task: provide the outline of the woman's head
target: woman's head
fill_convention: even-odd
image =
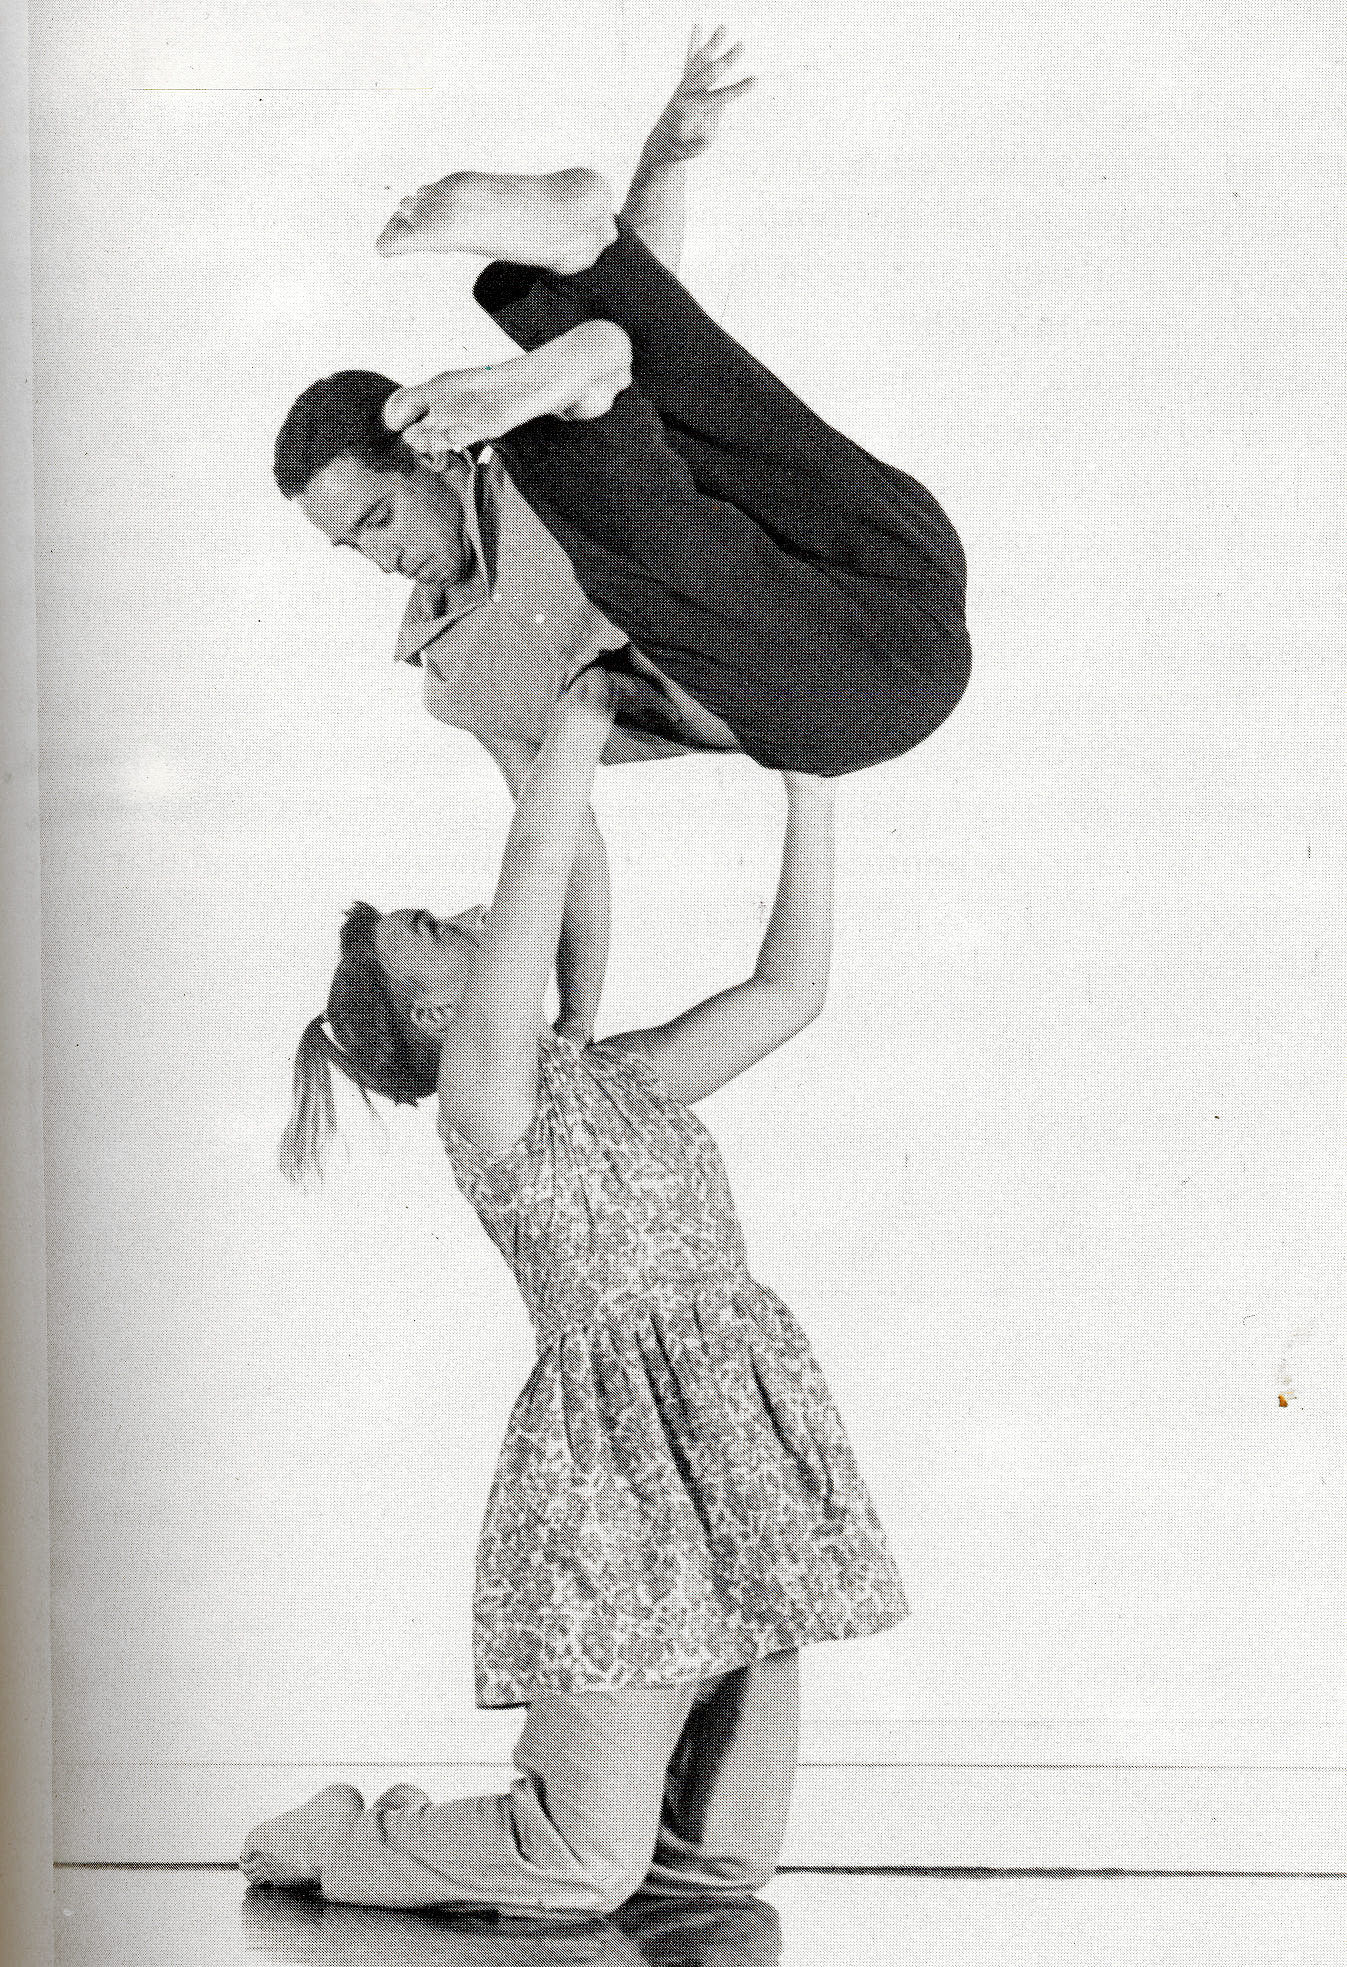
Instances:
[[[423,910],[404,909],[384,915],[367,903],[356,902],[347,913],[340,935],[340,955],[323,1017],[313,1019],[303,1033],[295,1058],[293,1111],[278,1152],[282,1171],[299,1185],[320,1174],[326,1150],[337,1129],[331,1073],[334,1067],[358,1087],[366,1103],[373,1092],[399,1103],[414,1103],[436,1091],[442,1035],[463,994],[481,938],[486,909],[479,907],[445,919]]]

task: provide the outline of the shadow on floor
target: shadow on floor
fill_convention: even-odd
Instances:
[[[763,1900],[632,1900],[609,1919],[563,1924],[443,1912],[400,1912],[330,1904],[313,1895],[250,1887],[241,1905],[243,1936],[249,1951],[272,1961],[328,1967],[496,1967],[758,1967],[776,1967],[781,1955],[781,1928],[776,1910]]]

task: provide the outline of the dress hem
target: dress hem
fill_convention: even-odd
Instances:
[[[825,1628],[791,1636],[784,1631],[770,1636],[758,1645],[724,1657],[719,1663],[697,1670],[656,1676],[635,1671],[613,1680],[591,1679],[585,1676],[562,1676],[537,1682],[529,1691],[488,1700],[478,1690],[474,1703],[479,1710],[492,1711],[528,1706],[544,1693],[584,1694],[624,1691],[631,1688],[680,1686],[716,1678],[780,1653],[799,1651],[808,1646],[830,1643],[840,1643],[876,1637],[893,1630],[912,1614],[904,1598],[900,1607],[881,1622],[841,1631]]]

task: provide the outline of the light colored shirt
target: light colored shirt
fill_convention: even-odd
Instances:
[[[569,559],[512,482],[498,454],[487,446],[475,460],[467,453],[454,453],[442,471],[461,501],[469,570],[449,589],[417,584],[406,610],[396,646],[397,660],[422,667],[424,703],[433,716],[489,742],[494,738],[541,744],[557,698],[568,683],[603,651],[624,648],[629,638],[595,608],[580,588]],[[608,763],[672,755],[684,748],[661,738],[615,729],[604,755]]]

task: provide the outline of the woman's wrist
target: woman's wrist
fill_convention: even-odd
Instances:
[[[833,805],[835,780],[797,772],[786,771],[781,774],[790,804],[812,804]]]
[[[615,706],[613,689],[610,679],[601,667],[594,665],[580,673],[558,698],[551,719],[551,729],[569,739],[594,745],[596,758],[601,752],[613,725]]]

